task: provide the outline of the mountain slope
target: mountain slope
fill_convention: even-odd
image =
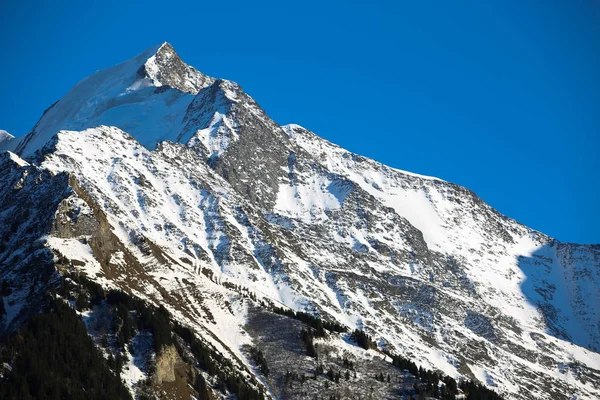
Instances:
[[[4,130],[0,130],[0,151],[4,150],[9,151],[13,150],[16,146],[15,139],[10,133]]]
[[[210,84],[213,80],[183,63],[168,43],[148,49],[132,59],[113,67],[99,71],[78,83],[60,100],[47,109],[41,119],[16,149],[16,153],[23,156],[29,156],[42,147],[54,134],[63,129],[79,130],[103,124],[118,126],[139,137],[145,145],[154,146],[158,140],[172,139],[173,131],[178,131],[178,119],[198,90]]]
[[[3,185],[0,197],[3,245],[0,249],[0,277],[15,289],[4,300],[9,311],[2,321],[2,331],[8,335],[34,312],[46,290],[72,274],[84,274],[90,281],[164,308],[173,322],[189,327],[215,358],[227,360],[225,370],[234,371],[253,388],[276,397],[304,398],[316,393],[344,395],[353,385],[310,383],[311,392],[285,391],[286,370],[312,374],[316,364],[304,355],[287,363],[276,356],[283,349],[297,355],[298,333],[275,332],[260,324],[283,324],[267,312],[276,305],[306,311],[371,335],[382,349],[414,359],[419,365],[456,377],[472,378],[512,398],[594,398],[600,391],[600,246],[563,244],[498,213],[468,189],[434,178],[397,170],[344,150],[297,125],[278,126],[240,86],[230,81],[213,79],[184,64],[169,44],[162,44],[130,60],[86,78],[46,112],[30,133],[20,140],[15,152],[2,154]],[[388,372],[374,351],[353,348],[349,334],[331,334],[320,342],[320,359],[342,369],[345,356]],[[145,364],[160,365],[165,353],[158,351],[136,364],[136,351],[131,349],[127,381],[132,394],[141,394],[143,380],[152,374]],[[260,346],[276,370],[267,377],[256,368],[255,346]],[[173,363],[194,370],[181,341]],[[106,299],[85,311],[87,320],[101,319]],[[403,392],[391,385],[378,385],[378,396],[399,396]],[[367,387],[368,370],[358,366],[357,386]],[[403,374],[396,381],[405,391],[412,386]],[[143,324],[134,340],[143,342]],[[87,324],[99,347],[102,340]],[[219,383],[206,376],[213,389]]]
[[[368,159],[363,159],[327,142],[302,128],[296,127],[285,127],[301,147],[320,158],[329,170],[346,176],[409,221],[423,233],[429,248],[456,257],[465,258],[464,262],[479,268],[467,271],[471,279],[482,280],[481,285],[491,281],[498,288],[504,289],[496,299],[497,293],[487,293],[499,305],[509,295],[522,291],[526,301],[535,304],[541,302],[554,308],[558,314],[555,318],[567,321],[577,338],[571,338],[568,333],[565,339],[595,351],[599,351],[600,335],[599,322],[600,302],[591,300],[597,294],[598,270],[598,246],[577,245],[560,243],[538,232],[533,231],[499,214],[470,191],[434,178],[424,177],[395,170]],[[548,271],[537,271],[528,258],[547,258]],[[513,276],[517,267],[526,276],[527,282]],[[536,293],[543,290],[544,285],[555,288],[545,296]],[[535,320],[522,319],[521,324],[534,324]],[[518,310],[510,310],[510,314],[521,317]],[[551,318],[546,312],[542,318]]]

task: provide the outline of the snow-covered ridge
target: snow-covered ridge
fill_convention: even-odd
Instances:
[[[3,141],[15,139],[13,138],[15,137],[8,132],[4,130],[0,130],[0,143],[4,142]]]
[[[7,151],[7,153],[10,159],[14,162],[21,167],[29,166],[30,164],[15,154],[9,151]]]
[[[588,265],[585,273],[593,277],[592,282],[578,282],[576,287],[570,286],[577,281],[570,272],[568,277],[561,277],[559,273],[546,276],[535,271],[522,271],[529,275],[523,280],[506,279],[514,273],[506,270],[503,266],[512,264],[521,270],[529,270],[527,260],[554,259],[552,269],[572,268],[571,257],[561,257],[570,261],[564,265],[555,255],[559,248],[570,253],[577,245],[558,245],[550,238],[498,213],[466,189],[443,181],[421,176],[390,168],[375,161],[352,154],[305,129],[296,125],[283,128],[292,133],[293,139],[298,145],[318,158],[331,171],[346,177],[393,209],[421,231],[430,249],[442,252],[479,268],[472,268],[467,274],[474,280],[486,285],[491,281],[503,288],[497,301],[502,302],[508,291],[524,298],[529,298],[528,302],[547,301],[543,296],[538,299],[536,294],[542,286],[550,285],[556,293],[551,301],[554,312],[570,322],[571,326],[565,330],[573,332],[566,335],[578,339],[576,343],[596,349],[600,349],[600,337],[597,333],[597,327],[600,322],[600,301],[584,302],[582,293],[599,293],[600,272],[597,266]],[[511,312],[524,325],[536,325],[540,315],[532,308],[525,314],[516,309]],[[485,253],[505,255],[503,261],[487,264],[480,256]],[[583,246],[592,253],[587,255],[575,265],[584,266],[596,257],[592,248]],[[498,236],[490,235],[490,229]],[[487,295],[496,298],[496,293]],[[487,221],[483,227],[481,221]]]
[[[133,135],[148,148],[154,148],[157,142],[163,140],[174,140],[180,132],[180,124],[187,108],[199,90],[211,84],[215,79],[206,76],[184,63],[167,42],[146,50],[137,56],[116,66],[99,71],[84,79],[74,86],[62,99],[47,110],[29,134],[25,136],[16,149],[16,153],[26,158],[32,156],[35,151],[40,150],[59,130],[80,130],[101,125],[117,126]]]
[[[183,118],[181,133],[177,136],[176,142],[185,143],[192,147],[201,145],[206,152],[206,156],[210,159],[220,156],[228,147],[238,139],[239,127],[232,114],[232,109],[239,100],[237,94],[240,89],[238,85],[232,82],[224,80],[217,80],[209,86],[201,90],[188,107]]]
[[[291,139],[296,139],[300,145],[308,151],[319,150],[324,150],[323,147],[325,147],[331,152],[339,152],[344,153],[348,156],[363,158],[362,156],[352,153],[350,153],[346,150],[320,137],[313,132],[297,124],[288,124],[281,126]],[[442,179],[435,177],[423,175],[395,168],[389,167],[374,160],[369,160],[372,162],[377,163],[380,167],[397,171],[403,174],[424,179],[444,181]],[[319,140],[313,141],[312,138],[315,138]],[[319,147],[318,150],[315,146]]]
[[[8,132],[4,130],[0,130],[0,151],[7,150],[11,151],[15,148],[18,141],[14,139],[16,138]]]

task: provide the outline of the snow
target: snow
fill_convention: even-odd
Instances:
[[[40,120],[36,128],[37,133],[31,137],[24,148],[20,149],[23,157],[29,156],[46,144],[52,136],[62,129],[80,129],[91,124],[95,124],[94,117],[110,108],[110,104],[121,94],[126,91],[135,80],[137,71],[151,55],[157,51],[159,47],[152,47],[132,59],[107,69],[99,71],[84,79],[77,84],[58,102],[51,107]]]
[[[9,151],[8,150],[9,158],[21,167],[25,167],[30,165],[30,164],[15,154]]]
[[[220,213],[221,202],[212,191],[199,189],[192,176],[196,174],[205,177],[211,174],[205,164],[197,164],[198,171],[173,168],[175,162],[167,145],[165,155],[150,152],[117,128],[101,127],[81,132],[64,131],[59,134],[55,154],[44,161],[43,166],[56,173],[68,170],[75,172],[81,183],[100,204],[106,204],[109,219],[114,228],[123,227],[127,229],[115,229],[115,233],[132,253],[143,259],[148,257],[141,254],[130,239],[142,231],[147,238],[167,251],[173,260],[192,259],[192,266],[184,263],[172,265],[170,269],[148,270],[165,289],[173,288],[180,295],[186,295],[185,302],[203,319],[215,321],[207,325],[210,331],[224,342],[229,350],[241,356],[240,348],[249,342],[249,338],[243,331],[242,327],[245,323],[245,307],[233,301],[229,302],[233,314],[222,310],[227,308],[222,292],[209,297],[206,292],[215,284],[200,283],[203,277],[198,270],[202,267],[240,277],[242,281],[247,281],[247,266],[233,264],[221,266],[218,258],[220,249],[228,240]],[[49,245],[69,258],[86,262],[84,269],[93,277],[98,271],[94,269],[97,265],[88,246],[75,239],[48,238]],[[239,223],[232,214],[227,214],[226,221],[232,222],[231,227],[249,239],[246,245],[252,255],[255,246],[246,227]],[[184,290],[175,283],[182,278],[203,286],[202,303],[189,293],[197,289],[185,286]],[[111,264],[123,264],[123,253],[116,252],[111,255]],[[272,282],[265,287],[270,296],[279,297],[277,290]],[[203,253],[209,256],[210,261],[199,258],[200,253],[188,253],[196,248],[201,249]],[[216,187],[223,189],[224,182],[214,176]],[[268,274],[262,273],[257,284],[270,278]],[[145,297],[153,294],[148,286],[145,290]],[[168,222],[170,228],[155,229]],[[139,180],[143,175],[145,184]],[[120,214],[111,214],[118,209]]]
[[[4,130],[0,130],[0,143],[14,139],[14,136],[12,135],[8,132]]]
[[[69,259],[81,261],[87,263],[96,263],[93,253],[89,245],[83,243],[77,239],[65,239],[49,236],[47,238],[47,242],[50,247],[58,251]]]
[[[219,156],[225,152],[231,143],[235,142],[238,138],[237,129],[234,122],[225,115],[218,111],[213,116],[212,120],[207,128],[197,130],[193,139],[191,142],[192,144],[198,141],[209,151],[209,157]]]
[[[320,150],[323,149],[334,150],[334,152],[339,152],[347,154],[351,154],[348,151],[316,135],[307,129],[297,124],[288,124],[281,127],[287,133],[290,138],[300,138],[298,144],[308,150],[316,151],[312,154],[317,154],[321,152]],[[405,175],[423,179],[440,181],[441,182],[445,182],[441,179],[436,177],[428,176],[407,171],[389,167],[379,163],[377,163],[379,166]],[[312,135],[316,140],[311,140],[307,138]],[[335,170],[335,168],[330,168],[331,172]],[[330,163],[325,165],[329,167]]]
[[[275,251],[257,227],[237,207],[245,202],[219,177],[204,164],[186,162],[186,147],[165,143],[160,150],[150,151],[120,129],[102,126],[80,132],[63,130],[58,136],[55,151],[41,166],[55,172],[68,171],[74,174],[98,204],[102,205],[116,234],[132,253],[147,265],[147,271],[163,289],[179,296],[198,323],[198,332],[210,332],[212,345],[243,360],[242,346],[251,343],[243,328],[246,320],[246,305],[218,284],[231,282],[248,288],[259,296],[296,309],[304,309],[317,302],[321,311],[352,327],[362,326],[404,353],[416,354],[419,363],[429,368],[435,367],[458,378],[451,348],[446,347],[444,336],[437,329],[456,329],[469,340],[480,341],[480,336],[449,319],[435,320],[435,315],[401,303],[395,305],[396,314],[389,314],[377,306],[386,300],[384,293],[373,293],[342,279],[332,282],[328,277],[333,273],[346,271],[338,262],[344,258],[337,252],[362,252],[372,257],[364,266],[352,266],[352,274],[375,280],[373,274],[390,274],[428,280],[430,276],[427,264],[395,265],[378,256],[370,241],[376,239],[398,251],[407,248],[398,226],[388,227],[386,214],[380,214],[371,231],[353,220],[349,227],[329,226],[331,213],[341,210],[355,188],[361,188],[406,219],[423,233],[428,246],[458,259],[465,264],[469,279],[478,284],[485,295],[482,301],[495,308],[499,305],[526,330],[520,339],[526,348],[538,349],[528,333],[535,332],[552,341],[543,329],[539,310],[527,301],[522,284],[528,280],[548,279],[543,272],[525,274],[516,256],[530,257],[541,252],[558,271],[563,262],[552,247],[544,246],[537,235],[509,220],[513,243],[488,240],[480,222],[481,213],[473,215],[469,210],[482,207],[475,203],[466,203],[467,213],[447,199],[452,195],[445,187],[378,167],[368,160],[359,163],[332,152],[327,162],[336,167],[333,172],[288,166],[289,179],[279,184],[274,213],[265,217],[296,235],[309,224],[321,223],[331,232],[331,244],[346,250],[314,251],[312,242],[307,242],[301,256],[282,245]],[[496,350],[499,365],[485,368],[472,364],[475,375],[510,392],[518,391],[510,374],[525,361],[503,350]],[[100,270],[88,246],[76,239],[48,238],[49,245],[69,258],[84,261],[88,275],[95,276]],[[173,261],[168,267],[158,265],[137,249],[131,239],[141,234],[159,246]],[[588,366],[598,365],[599,356],[578,346],[556,339],[555,344]],[[228,259],[231,244],[239,245],[248,259]],[[435,336],[441,348],[433,348],[419,336],[423,330]],[[567,292],[558,288],[555,305],[567,310]],[[160,294],[155,286],[148,284],[139,295],[149,299]],[[132,360],[129,371],[131,384],[142,377]],[[215,282],[209,281],[198,271],[206,267],[215,273]],[[110,262],[120,266],[124,261],[123,252],[114,252]],[[461,299],[461,293],[451,288],[440,288],[446,295]],[[582,297],[595,293],[591,283],[580,290]],[[484,258],[483,245],[492,247],[485,251],[498,256]],[[487,282],[494,282],[494,291],[486,292]],[[550,374],[547,369],[536,367],[540,374]],[[555,379],[568,379],[556,372]],[[191,259],[191,265],[176,260]],[[190,284],[182,284],[184,277]]]
[[[131,344],[126,347],[126,356],[127,360],[124,364],[120,376],[121,378],[132,395],[135,399],[136,395],[135,388],[150,376],[143,370],[147,368],[145,364],[153,351],[152,347],[153,345],[151,333],[144,331],[138,333],[132,340]]]
[[[431,196],[438,194],[424,191],[422,187],[414,190],[408,190],[398,181],[398,177],[406,176],[429,180],[438,180],[438,179],[393,169],[368,159],[363,163],[359,163],[354,160],[354,156],[349,156],[346,151],[315,136],[300,126],[291,124],[283,127],[294,138],[299,145],[312,154],[323,154],[320,158],[331,171],[347,177],[358,185],[364,190],[383,201],[385,205],[391,207],[423,233],[429,246],[437,250],[448,250],[453,248],[453,244],[447,241],[443,222]]]
[[[181,128],[179,124],[189,104],[193,99],[193,95],[180,93],[174,90],[167,90],[158,94],[154,92],[154,87],[148,86],[131,92],[125,93],[119,97],[117,101],[112,103],[110,108],[87,124],[87,126],[107,125],[119,127],[138,139],[141,144],[150,149],[154,149],[159,141],[168,140],[174,141]],[[136,118],[130,117],[136,114]]]
[[[99,262],[95,259],[92,251],[88,244],[83,243],[81,238],[73,238],[67,239],[48,236],[45,239],[47,246],[63,255],[72,261],[78,261],[78,268],[88,276],[106,287],[114,287],[114,284],[104,277],[103,271]]]
[[[180,124],[189,105],[195,97],[195,93],[190,93],[167,87],[163,91],[156,63],[156,53],[167,44],[152,47],[133,58],[120,64],[97,72],[79,82],[58,102],[48,109],[36,126],[34,134],[26,137],[16,151],[25,159],[41,148],[56,134],[62,130],[81,130],[102,125],[117,126],[134,136],[147,148],[153,149],[158,141],[167,140],[175,141],[182,128]],[[190,87],[200,85],[199,79],[200,73],[189,68],[184,79],[190,79]],[[139,77],[138,72],[142,66],[146,66],[149,78]]]
[[[562,258],[557,256],[556,244],[550,246],[546,236],[532,231],[509,219],[499,219],[498,226],[509,234],[508,240],[495,237],[483,223],[499,217],[489,206],[478,204],[472,192],[462,191],[440,180],[390,168],[375,161],[351,154],[297,125],[289,125],[283,127],[295,143],[321,161],[329,171],[345,177],[403,217],[421,232],[429,248],[442,253],[466,267],[468,279],[476,283],[479,292],[485,293],[484,301],[491,307],[500,309],[513,318],[514,323],[526,330],[521,337],[509,331],[503,333],[535,352],[540,350],[528,334],[533,331],[549,340],[544,317],[538,307],[539,302],[547,301],[535,291],[540,286],[554,288],[551,303],[564,322],[560,328],[571,331],[570,335],[577,343],[594,346],[598,339],[593,326],[599,315],[598,301],[588,299],[598,299],[600,276],[580,282],[575,275],[593,275],[589,249],[577,254],[577,248],[561,252]],[[419,344],[419,339],[403,331],[403,343],[397,342],[395,333],[388,335],[384,328],[377,333],[402,349],[409,343],[425,356],[420,360],[426,365],[441,369],[452,376],[458,376],[455,367],[447,361],[449,355],[447,351],[433,350]],[[512,377],[499,368],[483,369],[475,365],[471,368],[484,383],[497,386],[501,391],[515,392],[519,390]],[[347,303],[362,306],[360,323],[377,326],[378,313],[374,311],[373,299],[344,290]],[[401,305],[398,309],[402,317],[414,318],[413,323],[425,330],[439,329],[447,324],[454,329],[461,329],[451,321],[427,321],[427,316],[415,309],[405,314],[410,308]],[[343,236],[333,231],[332,239],[361,252],[370,249],[360,231],[352,230]],[[427,265],[411,264],[408,270],[396,270],[401,273],[435,280],[435,274],[428,271]],[[585,360],[587,366],[600,365],[600,357]],[[568,344],[578,354],[577,359],[586,359],[580,353],[583,349],[577,345]],[[373,269],[382,272],[391,266],[372,264]],[[449,296],[461,298],[449,287],[442,289]],[[557,339],[557,348],[564,348],[566,342]],[[474,333],[466,330],[464,334],[480,340]],[[507,356],[517,365],[524,360]],[[576,272],[564,267],[568,265],[578,266]],[[437,342],[444,344],[445,339],[441,335]],[[543,368],[538,368],[539,373],[547,373]],[[286,215],[301,214],[298,210]],[[504,355],[495,354],[499,361]],[[460,202],[452,200],[459,195]],[[574,380],[573,385],[582,385]],[[557,375],[553,379],[564,379]]]
[[[2,317],[0,317],[0,327],[6,327],[10,325],[13,320],[17,317],[23,308],[26,299],[31,288],[27,285],[20,290],[13,290],[11,294],[7,296],[2,296],[2,300],[4,304],[6,314]]]
[[[275,211],[285,216],[293,218],[299,219],[305,222],[327,218],[327,211],[339,210],[343,202],[352,189],[352,185],[340,179],[335,179],[325,175],[311,175],[302,183],[295,184],[285,183],[280,184],[275,205]]]
[[[19,139],[15,139],[15,137],[6,131],[4,130],[0,130],[0,152],[5,150],[12,151],[13,151],[19,142]]]
[[[470,370],[471,370],[477,379],[488,386],[496,386],[493,378],[488,372],[486,368],[474,365],[469,365]]]
[[[151,57],[149,57],[145,64],[147,74],[149,75],[153,85],[159,87],[163,85],[158,78],[158,75],[160,71],[160,68],[157,63],[156,58],[156,53],[168,44],[165,41],[156,51]]]
[[[295,136],[295,132],[298,131],[306,131],[306,128],[296,124],[288,124],[282,126],[282,129],[287,133],[290,138],[294,138]]]

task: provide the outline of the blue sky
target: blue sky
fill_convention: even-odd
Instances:
[[[346,148],[398,168],[438,177],[470,188],[499,211],[531,227],[564,241],[600,244],[600,3],[591,0],[569,1],[343,2],[170,2],[146,1],[137,5],[108,0],[100,2],[44,2],[4,0],[0,2],[1,54],[0,128],[19,136],[28,132],[48,105],[61,98],[72,85],[96,70],[121,62],[156,44],[168,40],[187,63],[212,76],[230,79],[240,83],[279,124],[297,123]]]

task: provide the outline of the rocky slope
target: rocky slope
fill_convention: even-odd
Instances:
[[[169,44],[162,44],[120,65],[92,74],[47,110],[28,136],[9,140],[14,153],[2,153],[0,205],[0,276],[13,290],[3,298],[7,311],[2,320],[2,333],[9,334],[37,309],[46,290],[75,272],[108,289],[119,289],[138,299],[164,306],[173,322],[189,327],[211,352],[228,359],[226,368],[243,375],[252,387],[276,398],[312,398],[314,393],[350,397],[352,383],[288,387],[283,375],[289,371],[311,374],[315,362],[293,351],[292,334],[268,328],[281,322],[265,311],[273,304],[307,312],[371,334],[380,348],[412,358],[420,365],[453,376],[475,379],[512,399],[596,398],[600,390],[600,246],[561,243],[498,213],[468,189],[434,178],[397,170],[344,150],[297,125],[279,126],[236,83],[210,78],[183,63]],[[348,334],[332,334],[321,343],[321,359],[334,364],[347,356],[374,369],[391,367],[378,353],[353,347]],[[152,373],[144,365],[184,365],[185,354],[135,356],[146,351],[132,342],[129,370],[122,374],[133,394],[142,394],[140,383]],[[249,348],[262,347],[268,362],[278,367],[267,378],[258,369]],[[376,397],[401,396],[409,383],[400,388],[377,384]],[[96,305],[81,314],[87,322],[97,320],[102,310]],[[357,383],[364,388],[369,369],[358,369]],[[97,331],[88,323],[88,329],[102,347]],[[282,359],[277,355],[286,351],[297,355]],[[143,332],[131,340],[143,344]],[[176,376],[173,369],[159,376]]]

